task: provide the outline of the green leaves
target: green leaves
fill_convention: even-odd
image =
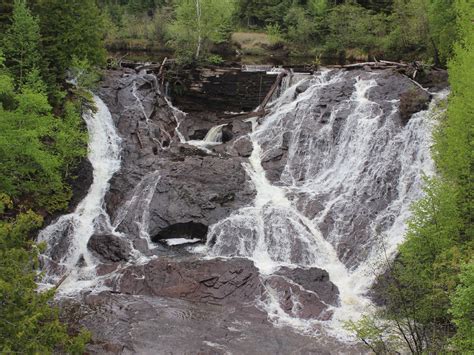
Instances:
[[[235,8],[235,4],[234,0],[176,0],[176,20],[171,23],[168,29],[171,40],[170,43],[175,50],[178,58],[181,62],[205,61],[209,55],[209,51],[212,44],[222,42],[230,37],[230,25]]]
[[[40,38],[39,29],[39,24],[37,18],[32,15],[26,5],[25,0],[15,0],[11,19],[12,23],[8,29],[4,38],[3,43],[4,52],[7,64],[14,77],[20,85],[23,84],[28,72],[39,66],[41,57],[39,49]]]
[[[64,179],[69,176],[70,169],[78,159],[86,154],[86,136],[81,126],[82,121],[76,107],[71,103],[65,103],[63,120],[51,114],[52,109],[44,93],[35,92],[34,88],[42,87],[39,82],[26,84],[20,93],[14,93],[9,85],[4,92],[10,98],[9,109],[0,108],[0,190],[15,199],[23,199],[30,208],[45,208],[50,211],[66,208],[70,195],[70,188],[64,183]]]
[[[39,0],[34,10],[39,14],[43,51],[43,55],[49,67],[45,72],[49,82],[53,83],[58,82],[62,83],[66,76],[66,72],[72,65],[74,57],[86,59],[93,65],[102,65],[105,61],[105,51],[103,42],[104,34],[103,22],[97,6],[94,0],[71,0],[67,1],[59,0]]]
[[[38,248],[30,242],[29,234],[41,226],[42,218],[31,211],[18,215],[13,221],[0,221],[0,346],[0,353],[34,353],[51,354],[55,349],[64,352],[74,351],[78,353],[83,352],[84,344],[89,338],[88,332],[83,332],[77,337],[70,337],[65,326],[58,321],[58,308],[51,307],[49,303],[53,299],[54,291],[38,292],[36,283],[38,263]]]
[[[451,298],[452,306],[449,313],[453,316],[453,321],[457,328],[457,332],[452,341],[452,343],[459,352],[468,353],[474,349],[474,259],[463,266],[460,276],[460,283]]]

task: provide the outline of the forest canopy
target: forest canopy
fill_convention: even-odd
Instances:
[[[265,53],[265,50],[280,49],[280,53],[292,56],[323,56],[337,58],[374,59],[372,58],[424,60],[444,67],[452,53],[452,47],[457,38],[458,33],[455,25],[456,15],[453,1],[435,0],[237,0],[216,1],[212,0],[162,0],[158,1],[138,0],[109,1],[101,0],[100,5],[108,28],[106,44],[111,48],[133,49],[160,48],[166,47],[177,50],[178,56],[189,62],[197,52],[200,61],[209,59],[210,54],[222,54],[223,42],[236,49],[253,54]],[[270,38],[263,48],[242,48],[242,42],[231,39],[231,33],[266,33]],[[200,30],[207,33],[199,40],[198,35]],[[201,51],[197,51],[197,47],[203,47]],[[205,27],[196,26],[199,22]]]

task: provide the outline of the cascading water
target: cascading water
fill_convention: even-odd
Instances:
[[[243,286],[256,291],[258,305],[276,325],[288,325],[310,335],[325,328],[334,337],[345,336],[340,327],[344,320],[357,318],[372,305],[366,294],[374,280],[373,269],[377,269],[380,256],[379,243],[383,240],[387,254],[392,255],[402,240],[410,204],[422,195],[422,175],[434,173],[429,151],[434,120],[430,119],[432,109],[414,114],[407,123],[399,118],[400,94],[414,86],[406,79],[397,78],[397,86],[383,85],[397,74],[360,71],[324,71],[314,76],[290,73],[281,83],[281,88],[266,108],[269,112],[263,117],[251,117],[252,131],[247,137],[249,127],[233,118],[233,137],[227,146],[222,139],[224,124],[213,126],[202,141],[188,141],[178,128],[185,114],[172,106],[166,98],[157,105],[161,97],[154,76],[145,73],[122,77],[124,85],[112,95],[103,95],[111,100],[111,108],[123,139],[123,169],[114,179],[106,201],[116,204],[111,209],[112,222],[105,211],[104,200],[112,176],[120,167],[120,142],[107,106],[96,96],[97,113],[85,116],[90,135],[89,154],[94,170],[94,181],[88,194],[73,213],[62,217],[42,232],[39,239],[49,244],[44,259],[47,284],[61,284],[60,292],[70,294],[86,288],[100,291],[103,284],[119,292],[148,295],[148,288],[133,287],[142,279],[159,290],[161,277],[154,277],[153,267],[145,267],[150,274],[134,275],[136,265],[147,265],[163,255],[173,260],[170,273],[180,272],[182,262],[194,261],[202,255],[205,259],[243,257],[253,261],[259,272],[246,260],[244,264],[257,279],[257,283]],[[118,262],[88,251],[88,242],[95,233],[99,238],[111,235],[133,245],[133,258],[124,258]],[[190,242],[200,242],[203,238],[182,238],[184,231],[162,243],[157,233],[168,227],[185,224],[196,219],[209,226],[206,246],[188,246]],[[235,175],[220,168],[211,176],[208,171],[225,163],[231,158],[242,178],[232,192],[224,183]],[[222,144],[216,154],[208,155],[178,146],[168,149],[179,137],[180,143],[193,144],[210,154],[212,145]],[[295,277],[298,273],[327,279],[313,288]],[[239,203],[227,208],[242,187],[250,191]],[[194,190],[206,184],[217,186],[201,196],[193,196]],[[240,168],[241,161],[254,190],[245,185],[245,175]],[[325,298],[322,284],[329,285],[332,298]],[[313,308],[304,314],[306,308],[320,301],[323,311]],[[189,284],[178,283],[172,290],[184,290]],[[189,273],[199,281],[209,275]],[[225,274],[220,278],[239,289]],[[281,273],[282,267],[296,273]],[[187,250],[197,254],[189,258]],[[207,209],[223,214],[210,214]],[[245,143],[237,150],[237,143]]]
[[[94,283],[96,262],[87,247],[88,239],[98,230],[111,230],[109,218],[104,208],[104,197],[108,189],[109,181],[113,175],[120,167],[120,139],[116,132],[111,115],[107,107],[99,97],[94,96],[94,101],[97,108],[97,112],[87,112],[84,116],[89,133],[88,156],[93,168],[93,182],[86,197],[81,201],[73,213],[60,217],[57,221],[44,229],[40,234],[38,239],[47,243],[48,247],[44,258],[46,274],[44,282],[53,285],[66,276],[62,283],[61,291],[66,292],[82,289]]]
[[[396,122],[399,101],[395,99],[378,103],[370,99],[372,89],[377,86],[378,74],[369,74],[354,81],[351,98],[337,101],[332,107],[327,107],[325,91],[349,81],[344,72],[334,73],[325,71],[312,79],[308,89],[295,99],[297,85],[292,86],[272,104],[271,112],[250,136],[254,151],[245,167],[258,193],[253,206],[243,208],[210,227],[208,238],[208,251],[209,256],[245,257],[253,260],[263,275],[270,275],[281,266],[298,267],[317,267],[327,270],[340,292],[340,307],[336,308],[330,325],[341,335],[341,322],[348,319],[356,319],[372,304],[365,294],[375,279],[374,271],[381,256],[379,246],[380,235],[384,235],[387,252],[393,254],[403,237],[403,225],[409,215],[409,205],[422,195],[422,174],[433,174],[433,164],[430,157],[431,129],[434,121],[430,119],[431,109],[414,115],[405,126]],[[288,324],[303,330],[314,330],[313,326],[321,322],[298,319],[297,313],[290,315],[281,310],[276,291],[267,287],[269,296],[262,305],[276,323]],[[280,176],[271,184],[262,165],[268,157],[277,156],[286,144],[286,152]],[[342,123],[341,112],[349,113]],[[360,233],[361,241],[356,238]],[[354,226],[360,226],[359,232]]]
[[[212,152],[208,149],[211,147],[222,143],[222,128],[227,124],[222,124],[213,127],[209,130],[204,139],[200,140],[186,140],[183,142],[194,146],[208,153]]]
[[[149,234],[149,206],[155,192],[157,186],[160,180],[160,171],[155,171],[146,175],[136,186],[132,193],[132,197],[120,207],[113,223],[113,231],[115,232],[120,225],[126,218],[131,216],[129,220],[133,221],[135,234],[146,240],[149,249],[153,249],[154,247],[151,242]]]

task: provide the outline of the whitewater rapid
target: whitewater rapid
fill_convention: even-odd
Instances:
[[[344,338],[343,325],[346,320],[356,320],[372,309],[372,303],[367,294],[377,275],[382,269],[385,256],[392,259],[405,234],[405,223],[410,214],[410,204],[422,196],[423,177],[434,174],[434,167],[430,152],[432,130],[435,123],[433,116],[438,98],[432,101],[429,109],[415,114],[404,127],[398,128],[395,123],[400,100],[388,100],[384,111],[380,105],[370,99],[370,91],[377,86],[378,74],[356,79],[351,97],[337,104],[328,115],[327,124],[318,131],[312,131],[314,119],[312,112],[328,87],[340,84],[345,80],[344,72],[334,73],[323,71],[311,79],[299,78],[272,103],[270,112],[250,135],[254,150],[245,168],[257,192],[254,205],[240,209],[209,228],[207,254],[213,257],[245,257],[252,260],[263,275],[270,275],[281,267],[316,267],[326,270],[340,293],[340,306],[333,309],[334,315],[330,321],[308,320],[300,319],[296,311],[290,314],[282,310],[278,293],[267,286],[268,297],[261,305],[276,325],[288,325],[309,333],[323,323],[336,336]],[[352,259],[342,252],[351,217],[363,213],[364,204],[357,204],[357,196],[381,193],[375,188],[377,179],[390,179],[392,170],[399,171],[399,178],[385,184],[395,190],[397,197],[378,213],[367,228],[369,237],[364,243],[364,252]],[[262,162],[283,144],[286,135],[291,137],[288,143],[288,156],[279,180],[273,183],[268,180]],[[313,217],[306,216],[304,210],[311,202],[320,199],[325,207]],[[339,111],[351,111],[341,128],[337,126],[337,141],[333,139]],[[323,235],[320,229],[329,214],[335,219],[333,229]],[[302,80],[310,80],[308,90],[296,96],[296,88]]]
[[[42,282],[51,286],[61,282],[59,292],[68,293],[79,291],[96,283],[96,260],[88,249],[87,244],[91,236],[98,231],[102,232],[111,230],[109,217],[105,211],[104,198],[109,186],[109,182],[112,177],[120,168],[120,144],[121,140],[116,131],[112,117],[106,105],[98,96],[94,95],[95,112],[91,110],[83,115],[89,133],[88,158],[93,168],[93,181],[86,196],[78,205],[73,213],[62,216],[56,221],[41,231],[38,238],[39,242],[46,242],[48,247],[43,257],[46,275]]]

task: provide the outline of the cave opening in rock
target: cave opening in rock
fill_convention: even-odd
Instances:
[[[206,241],[208,230],[208,226],[198,222],[189,221],[191,222],[179,223],[173,224],[163,229],[157,234],[151,238],[153,242],[158,243],[163,243],[169,245],[173,245],[195,243],[200,242],[205,243]]]

